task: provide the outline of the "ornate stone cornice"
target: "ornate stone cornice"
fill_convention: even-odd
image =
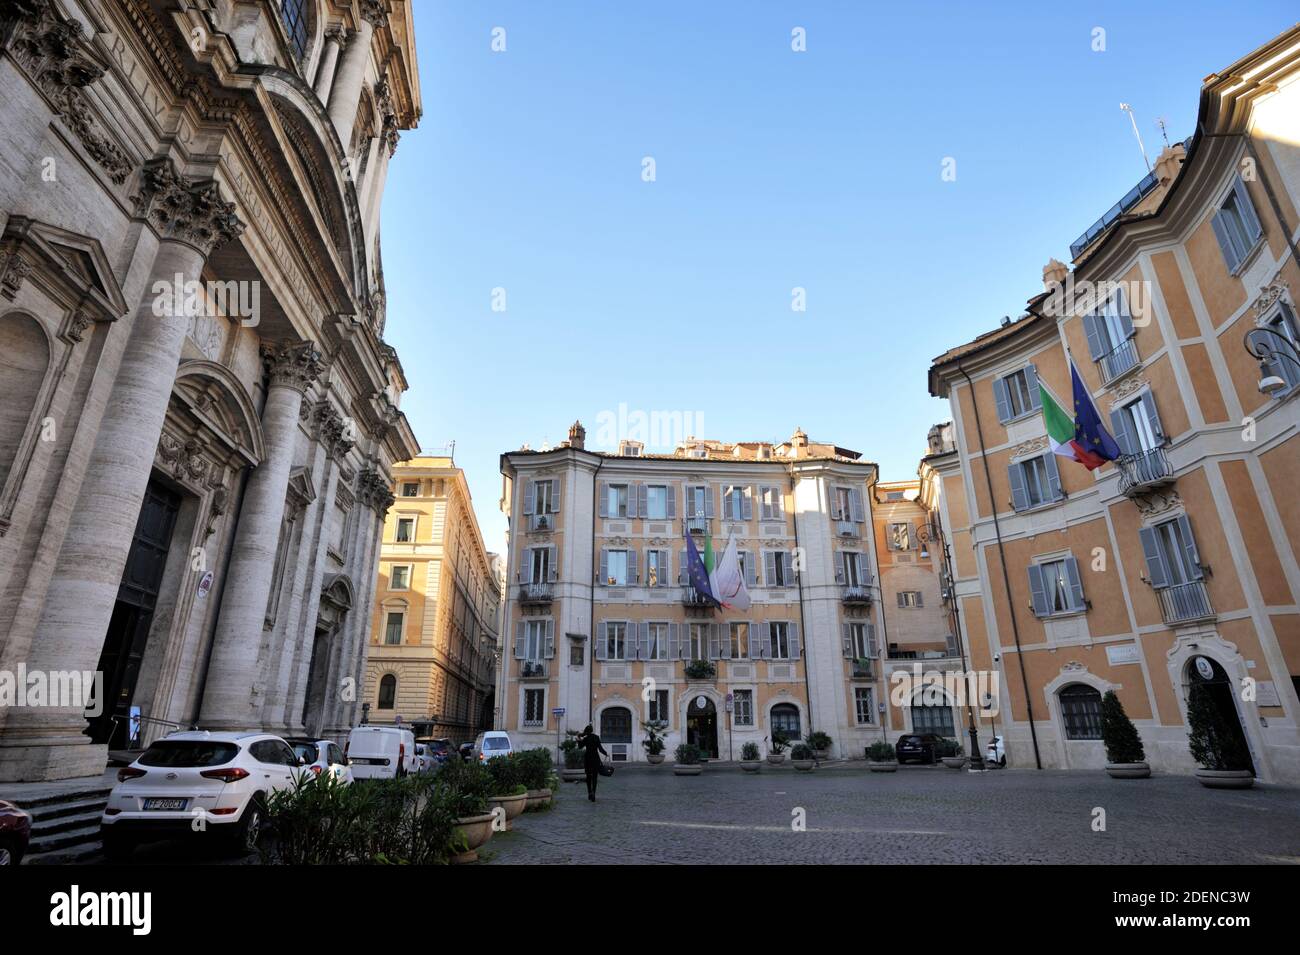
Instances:
[[[27,277],[31,274],[33,267],[15,247],[8,249],[0,249],[0,292],[5,298],[13,300]]]
[[[326,42],[333,42],[337,44],[341,53],[345,48],[350,36],[349,32],[343,23],[335,21],[327,25],[323,33]]]
[[[349,434],[349,429],[343,418],[328,400],[322,400],[315,406],[315,417],[317,425],[316,435],[330,457],[341,458],[355,445]]]
[[[1256,326],[1263,326],[1271,316],[1270,314],[1273,307],[1286,291],[1286,287],[1279,277],[1262,289],[1252,305]]]
[[[1018,457],[1039,451],[1044,450],[1048,447],[1048,441],[1046,437],[1041,437],[1026,441],[1015,447],[1012,451],[1012,457]]]
[[[1144,517],[1151,518],[1183,507],[1183,501],[1176,490],[1160,490],[1134,498],[1135,504]]]
[[[1138,375],[1132,375],[1125,378],[1111,390],[1112,399],[1111,404],[1115,406],[1148,384],[1148,380]]]
[[[318,378],[324,369],[321,353],[314,342],[299,342],[281,341],[264,344],[261,349],[264,366],[269,374],[272,386],[283,386],[293,388],[302,393]]]
[[[387,480],[373,467],[366,467],[358,474],[356,497],[358,501],[374,510],[382,517],[395,501]]]
[[[217,182],[211,179],[194,180],[179,173],[169,158],[156,158],[148,161],[142,169],[135,202],[135,216],[149,222],[162,239],[180,241],[193,247],[206,258],[215,249],[239,236],[245,228],[236,214],[234,204],[223,200]]]

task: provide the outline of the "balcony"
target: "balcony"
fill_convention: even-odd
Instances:
[[[1216,616],[1210,603],[1204,581],[1193,581],[1188,583],[1178,584],[1158,589],[1156,595],[1160,602],[1164,623],[1176,625],[1212,619]]]
[[[519,600],[522,604],[537,605],[550,605],[554,598],[552,585],[548,583],[525,583],[520,585]]]
[[[1150,489],[1171,483],[1174,481],[1173,471],[1166,454],[1165,449],[1161,447],[1129,455],[1122,455],[1116,463],[1120,473],[1119,491],[1123,494],[1130,497]]]
[[[519,670],[519,680],[524,681],[540,680],[544,682],[548,677],[546,660],[521,660]]]
[[[851,520],[844,520],[840,519],[835,521],[835,532],[837,537],[846,538],[859,538],[859,525],[855,522]]]
[[[876,662],[873,658],[851,658],[849,662],[851,678],[873,680],[877,679]]]
[[[873,602],[873,598],[869,585],[848,585],[842,587],[841,596],[842,603],[847,607],[858,607],[869,608]]]
[[[688,517],[684,519],[687,531],[691,533],[702,534],[706,535],[710,533],[711,520],[706,517]]]
[[[701,614],[710,613],[715,605],[709,597],[699,592],[693,587],[689,585],[683,588],[681,600],[683,606],[689,614]]]
[[[1110,383],[1138,365],[1139,360],[1135,343],[1133,339],[1127,339],[1116,346],[1109,352],[1099,357],[1097,361],[1104,383]]]
[[[550,531],[554,530],[554,519],[553,515],[547,514],[535,514],[530,516],[530,530],[535,531]]]

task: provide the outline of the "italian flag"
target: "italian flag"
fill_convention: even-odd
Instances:
[[[1104,463],[1105,459],[1083,447],[1077,439],[1077,427],[1075,418],[1066,412],[1058,401],[1040,381],[1041,408],[1052,451],[1056,455],[1083,464],[1091,470]]]

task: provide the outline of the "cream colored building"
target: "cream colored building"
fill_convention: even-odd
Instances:
[[[418,736],[449,737],[458,744],[493,726],[501,608],[500,558],[485,549],[464,474],[449,457],[419,457],[394,466],[393,504],[385,523],[369,640],[364,696],[369,722],[414,724]]]

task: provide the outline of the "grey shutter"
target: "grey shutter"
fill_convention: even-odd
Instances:
[[[544,658],[549,660],[555,656],[554,621],[549,619],[545,621],[544,634]]]
[[[846,518],[841,512],[839,503],[838,488],[833,485],[830,489],[830,516],[832,520],[841,520]]]
[[[607,659],[608,632],[608,624],[602,621],[598,626],[598,638],[595,649],[595,659],[599,661],[603,661]]]
[[[1155,404],[1153,396],[1149,391],[1142,395],[1140,400],[1142,411],[1146,416],[1152,433],[1156,440],[1158,445],[1162,443],[1165,436]]]
[[[661,549],[659,552],[660,569],[659,567],[659,587],[670,587],[672,566],[671,559],[671,551],[667,549]]]
[[[1135,453],[1136,443],[1130,429],[1128,416],[1124,407],[1117,407],[1110,412],[1113,434],[1117,444],[1123,454],[1130,455]]]
[[[637,499],[636,510],[638,518],[646,518],[648,513],[648,487],[643,483],[638,483],[636,487],[637,493]]]
[[[603,481],[598,483],[598,516],[603,517],[609,516],[607,512],[608,510],[608,483]]]
[[[526,659],[525,627],[527,625],[521,620],[516,623],[516,632],[514,652],[515,659]]]
[[[1011,417],[1010,402],[1005,381],[1000,377],[993,379],[993,390],[997,415],[1000,422],[1007,422]]]
[[[852,629],[850,624],[846,623],[841,623],[842,641],[842,653],[844,657],[851,658],[855,656],[852,643]]]
[[[800,659],[801,653],[798,624],[794,622],[790,622],[787,627],[789,650],[789,657],[792,661]]]
[[[1186,541],[1185,552],[1192,579],[1201,580],[1204,576],[1201,566],[1198,552],[1188,517],[1181,514],[1175,521],[1182,534],[1182,539]]]
[[[670,485],[665,485],[666,511],[666,517],[671,520],[676,518],[676,510],[675,489]]]
[[[1241,260],[1224,222],[1222,210],[1216,210],[1211,220],[1213,230],[1220,247],[1227,268],[1230,273],[1234,273],[1238,267]]]
[[[775,509],[776,519],[780,520],[784,520],[784,493],[782,489],[776,487],[775,504]]]
[[[558,513],[560,510],[560,500],[561,482],[557,479],[550,479],[551,487],[550,506],[549,508],[552,513]]]
[[[554,582],[558,580],[558,566],[557,549],[555,545],[550,545],[548,548],[549,553],[547,562],[548,570],[548,582]]]
[[[919,609],[923,607],[923,591],[918,590],[914,593],[916,593],[916,600],[915,607]]]
[[[850,498],[851,518],[854,522],[861,523],[865,522],[865,514],[863,504],[862,493],[860,488],[855,487],[850,489]]]
[[[896,595],[897,601],[897,606],[902,609],[905,605],[904,601],[905,599],[903,591],[899,591]]]
[[[689,583],[688,564],[688,551],[684,549],[680,551],[680,559],[678,579],[678,583],[684,585]]]
[[[680,654],[679,647],[679,625],[671,622],[668,626],[668,636],[667,659],[674,660],[678,658]]]
[[[1168,572],[1162,556],[1156,531],[1152,526],[1139,529],[1140,538],[1147,566],[1149,581],[1154,588],[1162,588],[1168,586],[1169,582]]]
[[[1262,232],[1261,224],[1243,181],[1239,176],[1234,181],[1233,188],[1237,198],[1238,210],[1252,245],[1258,239]]]
[[[771,628],[769,622],[764,622],[759,625],[759,640],[756,654],[752,653],[751,655],[761,659],[766,659],[770,658],[771,641]]]
[[[747,587],[753,587],[757,586],[758,579],[757,562],[757,556],[756,552],[750,551],[744,551],[745,574]]]
[[[720,653],[719,655],[721,659],[730,659],[730,647],[731,629],[730,624],[719,624],[719,639]]]
[[[866,623],[867,649],[871,658],[876,658],[879,654],[879,649],[876,642],[876,633],[874,623]]]
[[[1052,500],[1060,500],[1065,496],[1061,485],[1059,469],[1057,462],[1057,454],[1049,453],[1044,456],[1049,488]]]
[[[535,488],[533,479],[529,479],[525,481],[524,490],[523,515],[529,515],[533,514],[535,497]]]
[[[638,583],[638,552],[634,549],[629,549],[626,551],[627,573],[627,584],[631,586]]]
[[[1072,557],[1067,557],[1064,562],[1066,578],[1069,585],[1069,597],[1071,610],[1083,610],[1086,606],[1079,568],[1077,560]]]
[[[716,501],[715,497],[717,490],[713,485],[705,485],[705,512],[703,516],[706,518],[714,518],[716,515]]]
[[[743,489],[742,498],[742,512],[741,519],[745,521],[749,521],[753,519],[753,500],[755,489],[751,486],[747,486]]]
[[[764,582],[765,586],[774,586],[776,577],[775,568],[776,552],[768,551],[763,553],[764,565]]]
[[[719,626],[716,622],[708,624],[708,651],[709,659],[714,660],[719,659],[721,654],[720,641]]]
[[[643,661],[650,659],[649,652],[650,639],[649,630],[650,623],[646,621],[642,621],[639,625],[639,634],[637,644],[637,649],[636,658]]]
[[[1025,369],[1029,401],[1031,409],[1041,409],[1041,394],[1038,377],[1035,364],[1029,363]]]
[[[1033,611],[1038,618],[1047,616],[1052,612],[1047,599],[1042,566],[1032,563],[1028,568],[1028,574]]]
[[[1083,316],[1083,320],[1090,356],[1095,362],[1108,352],[1107,342],[1100,317],[1094,313],[1088,313]]]
[[[1114,300],[1115,306],[1126,341],[1134,336],[1135,331],[1126,296],[1122,287],[1117,292]]]
[[[723,485],[723,519],[728,520],[737,519],[732,516],[733,510],[731,492],[733,486]]]
[[[696,517],[695,508],[695,496],[693,493],[694,486],[688,484],[684,486],[684,516],[688,519]]]
[[[683,624],[680,644],[681,658],[685,660],[692,660],[693,645],[691,629],[692,624]]]
[[[600,552],[600,557],[598,585],[607,585],[609,575],[608,570],[608,549],[602,548]]]
[[[1013,508],[1017,511],[1026,509],[1029,505],[1029,500],[1023,470],[1020,463],[1013,463],[1008,466],[1008,474],[1012,497]]]
[[[760,510],[760,520],[766,521],[773,519],[774,508],[774,504],[769,502],[768,487],[760,486],[759,490]]]
[[[847,552],[841,551],[839,554],[840,559],[837,563],[835,570],[836,583],[847,584],[849,578],[848,571],[848,556]]]
[[[532,583],[533,565],[532,552],[535,548],[525,547],[522,551],[522,563],[517,572],[517,577],[520,582],[525,584]]]

